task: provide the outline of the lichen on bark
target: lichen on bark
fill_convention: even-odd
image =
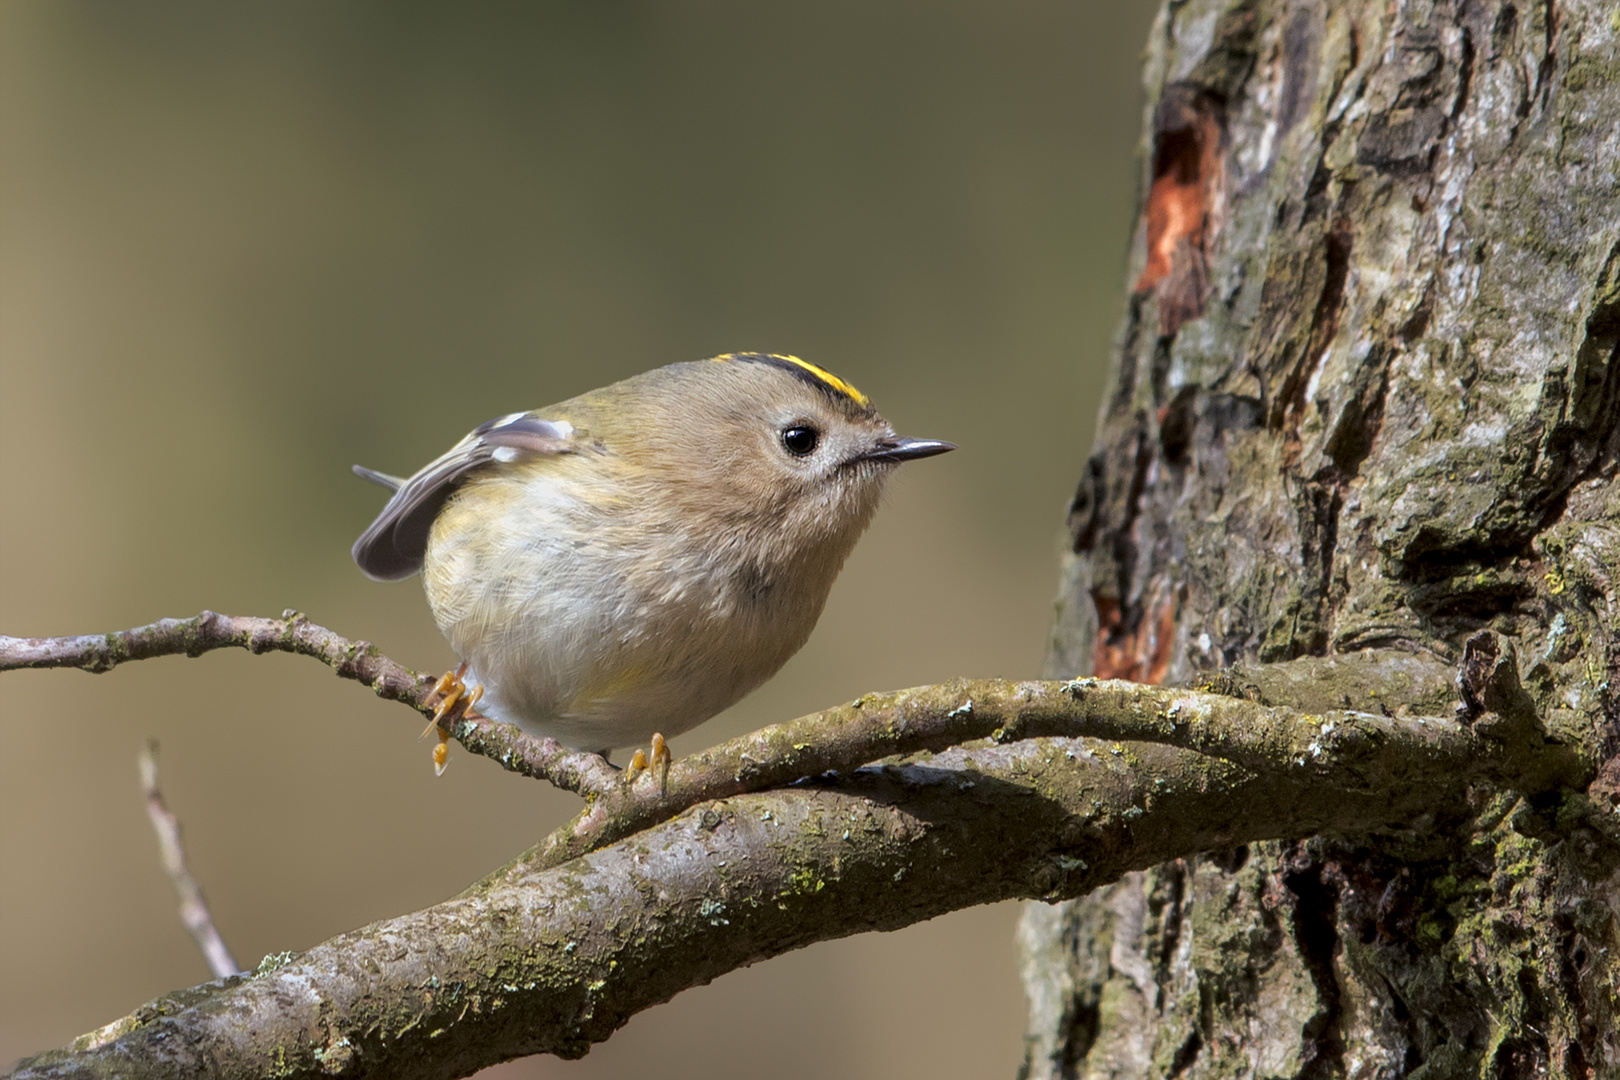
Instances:
[[[1371,686],[1356,708],[1418,709],[1479,632],[1501,635],[1539,722],[1589,762],[1589,787],[1530,793],[1484,783],[1398,848],[1349,835],[1258,845],[1154,868],[1053,911],[1031,909],[1020,937],[1032,1007],[1025,1076],[1620,1076],[1620,511],[1620,124],[1620,19],[1611,3],[1186,1],[1161,11],[1146,52],[1141,223],[1126,277],[1132,288],[1096,444],[1075,496],[1047,674],[1197,683],[1221,668],[1234,683],[1287,671],[1331,700]],[[1350,670],[1369,650],[1412,657],[1404,688]]]

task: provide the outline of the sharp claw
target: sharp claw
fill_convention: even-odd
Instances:
[[[469,691],[463,680],[469,665],[464,660],[453,670],[441,676],[428,699],[438,698],[432,718],[418,739],[426,738],[432,732],[439,738],[433,754],[436,775],[442,775],[448,762],[448,723],[474,714],[472,709],[484,694],[484,687],[478,684]]]
[[[436,706],[433,721],[437,725],[442,719],[456,710],[458,706],[468,695],[465,685],[458,679],[451,688],[439,701]]]
[[[668,747],[667,741],[661,733],[654,733],[651,738],[652,760],[652,767],[659,769],[661,791],[667,794],[667,786],[669,769],[672,761],[672,755]]]
[[[451,671],[447,672],[438,680],[429,696],[428,701],[436,699],[434,712],[430,723],[419,738],[424,738],[436,728],[441,726],[441,722],[444,718],[467,693],[463,680],[468,665],[464,661]]]
[[[647,752],[638,748],[625,770],[625,783],[633,785],[641,773],[650,769],[659,772],[661,790],[667,790],[668,770],[672,759],[667,742],[661,734],[654,733],[650,741],[650,760]]]
[[[457,667],[441,676],[430,695],[430,699],[434,697],[438,697],[444,700],[453,701],[465,693],[465,687],[463,682],[468,666],[467,661],[462,661]]]

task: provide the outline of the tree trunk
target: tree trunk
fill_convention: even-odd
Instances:
[[[1504,656],[1523,681],[1505,689],[1593,765],[1589,788],[1533,793],[1480,786],[1421,831],[1254,845],[1157,866],[1075,902],[1030,906],[1020,935],[1032,1012],[1024,1076],[1620,1076],[1620,487],[1620,21],[1613,2],[1172,0],[1157,20],[1146,54],[1145,203],[1131,257],[1131,293],[1094,453],[1076,494],[1048,673],[1182,683],[1233,665],[1251,694],[1268,694],[1262,663],[1322,657],[1303,693],[1327,706],[1401,710],[1438,691],[1466,658]],[[1339,656],[1378,650],[1407,652],[1427,674],[1403,687],[1340,680]]]

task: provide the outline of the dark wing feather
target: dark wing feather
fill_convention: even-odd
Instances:
[[[498,418],[480,425],[452,449],[402,483],[373,522],[352,546],[353,559],[365,574],[375,580],[397,581],[420,571],[432,522],[469,471],[541,456],[572,452],[572,426],[521,413]],[[384,483],[398,479],[355,466],[356,473],[367,479]]]

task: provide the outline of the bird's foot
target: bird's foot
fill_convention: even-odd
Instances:
[[[419,738],[425,738],[430,733],[437,735],[437,743],[433,751],[435,774],[442,775],[447,765],[448,755],[449,725],[462,718],[479,716],[472,709],[485,693],[482,685],[475,686],[469,691],[463,680],[469,665],[464,661],[440,678],[427,699],[435,705],[434,716]]]
[[[668,774],[672,758],[667,742],[660,733],[654,733],[650,739],[651,761],[649,765],[648,755],[638,748],[635,752],[626,770],[627,783],[633,784],[641,772],[651,769],[659,773],[661,790],[667,790]]]

